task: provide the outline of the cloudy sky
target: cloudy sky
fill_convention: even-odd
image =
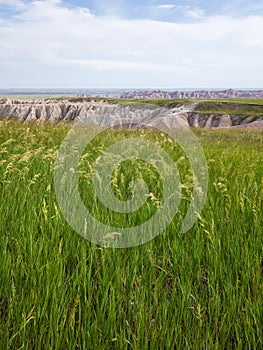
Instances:
[[[0,0],[0,88],[34,88],[39,87],[90,88],[94,87],[147,88],[263,88],[263,0],[257,0],[195,0],[43,0],[39,1],[19,0]]]

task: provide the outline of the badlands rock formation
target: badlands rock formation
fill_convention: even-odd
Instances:
[[[240,90],[229,89],[225,90],[210,90],[188,91],[166,91],[160,90],[138,91],[130,91],[124,92],[119,96],[122,98],[165,98],[169,99],[176,98],[204,98],[208,99],[219,98],[263,98],[263,90],[254,90],[250,91],[246,90]]]
[[[16,117],[22,120],[47,120],[51,121],[66,120],[74,120],[78,117],[87,115],[91,110],[95,109],[99,106],[103,105],[105,106],[105,102],[78,103],[72,103],[68,101],[55,101],[49,100],[45,101],[15,100],[11,100],[7,98],[0,99],[0,116],[11,117]]]
[[[249,116],[245,118],[239,115],[226,115],[228,114],[217,115],[209,114],[211,115],[200,114],[193,112],[188,115],[188,121],[189,125],[193,127],[211,128],[230,128],[228,127],[235,128],[263,128],[263,118],[261,117],[256,120],[255,121],[253,116]]]
[[[211,115],[199,114],[195,112],[198,102],[183,106],[166,109],[142,110],[131,107],[123,107],[119,105],[112,105],[106,102],[101,101],[83,102],[55,101],[54,100],[42,101],[12,100],[5,98],[0,100],[0,116],[5,117],[16,117],[24,121],[32,120],[49,121],[69,120],[74,121],[82,121],[91,124],[99,124],[105,126],[137,128],[163,127],[170,129],[189,126],[196,127],[204,127],[208,128],[215,127],[250,127],[263,128],[263,118],[259,118],[255,121],[253,116],[243,118],[237,115]]]

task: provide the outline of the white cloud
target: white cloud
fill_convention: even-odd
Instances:
[[[204,18],[206,14],[205,10],[198,7],[195,7],[187,5],[183,6],[184,5],[165,4],[160,4],[162,5],[158,5],[154,6],[155,9],[160,10],[166,10],[170,11],[171,10],[175,10],[183,16],[195,19],[200,19]]]
[[[0,5],[5,5],[3,6],[14,8],[18,10],[24,9],[26,6],[24,2],[19,0],[0,0]]]
[[[163,4],[161,5],[160,5],[155,6],[159,9],[164,9],[167,10],[165,9],[169,10],[174,9],[176,6],[173,4]]]
[[[186,16],[197,19],[203,18],[205,15],[206,14],[204,10],[197,7],[185,6],[185,11],[184,11]]]
[[[219,86],[256,87],[261,85],[263,80],[263,43],[262,39],[263,25],[263,18],[258,16],[236,19],[224,16],[204,18],[193,23],[172,23],[149,20],[127,20],[116,17],[94,16],[88,9],[63,7],[61,1],[34,1],[15,19],[6,19],[0,26],[0,70],[2,86],[32,86],[38,84],[38,86],[99,86],[125,86],[186,87]]]

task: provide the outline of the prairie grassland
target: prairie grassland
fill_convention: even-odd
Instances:
[[[124,105],[131,105],[138,104],[145,105],[149,104],[154,105],[158,107],[163,107],[170,104],[181,106],[196,102],[200,103],[202,107],[209,104],[209,110],[207,107],[206,109],[214,112],[221,110],[223,113],[227,111],[231,112],[235,110],[242,113],[245,107],[245,113],[249,107],[253,109],[250,109],[250,113],[254,113],[253,107],[261,108],[263,104],[263,99],[243,98],[209,98],[211,99],[203,98],[170,98],[172,99],[164,98],[127,98],[93,97],[73,97],[70,96],[66,97],[56,97],[50,98],[57,101],[61,101],[66,99],[71,102],[80,102],[103,101],[107,101],[108,103]],[[201,110],[202,111],[206,110],[203,107]]]
[[[195,109],[195,112],[205,114],[217,114],[221,115],[224,114],[244,116],[244,117],[248,116],[252,116],[256,119],[263,116],[263,104],[255,102],[254,104],[251,99],[250,102],[243,102],[245,103],[235,101],[231,102],[232,101],[204,101],[199,103]]]
[[[263,345],[262,331],[263,319],[262,295],[263,259],[262,229],[263,223],[263,132],[259,130],[195,130],[206,155],[209,171],[209,187],[206,205],[194,227],[185,234],[180,233],[178,223],[186,211],[191,190],[191,178],[187,161],[183,161],[180,168],[185,190],[179,214],[168,227],[164,233],[145,245],[127,249],[106,249],[92,244],[73,231],[62,216],[56,200],[53,181],[53,171],[58,148],[69,128],[65,126],[24,124],[15,121],[2,119],[0,123],[0,262],[0,337],[1,349],[209,349],[261,349]],[[182,157],[176,145],[172,146],[164,136],[152,131],[113,131],[108,132],[87,148],[79,168],[80,175],[79,186],[84,201],[93,213],[107,220],[107,214],[94,198],[89,182],[90,176],[89,167],[104,148],[116,140],[135,135],[152,138],[178,160]],[[120,198],[125,199],[131,165],[136,175],[144,174],[154,194],[150,198],[153,214],[158,206],[158,174],[148,175],[150,170],[141,164],[131,164],[127,162],[115,175],[114,189]],[[131,219],[131,223],[143,221],[149,213],[144,212]],[[125,226],[127,217],[119,216],[110,218]]]

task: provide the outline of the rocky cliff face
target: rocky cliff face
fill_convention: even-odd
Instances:
[[[214,128],[218,127],[223,128],[229,128],[229,127],[233,128],[238,127],[249,128],[263,128],[263,116],[256,119],[252,116],[245,117],[238,115],[227,115],[229,114],[215,115],[211,114],[209,115],[192,112],[188,114],[188,121],[189,125],[193,127]]]
[[[244,118],[237,115],[212,115],[198,114],[193,110],[197,107],[198,103],[194,103],[184,106],[176,107],[166,110],[140,110],[130,107],[122,107],[118,105],[111,105],[106,102],[78,102],[74,103],[67,101],[39,101],[17,100],[10,100],[6,98],[0,100],[0,116],[5,117],[16,117],[21,120],[25,121],[32,120],[53,121],[66,120],[73,120],[84,121],[88,123],[109,126],[134,128],[163,127],[170,129],[187,126],[211,128],[212,127],[248,127],[263,128],[263,117],[256,119],[252,116]]]
[[[40,101],[18,100],[12,100],[5,98],[0,101],[0,116],[11,117],[16,117],[22,120],[48,120],[52,121],[65,120],[73,120],[77,117],[85,116],[92,110],[102,105],[108,105],[103,102],[77,103],[71,103],[68,101]]]

